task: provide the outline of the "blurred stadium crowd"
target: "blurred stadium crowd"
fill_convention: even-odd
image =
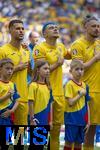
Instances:
[[[20,18],[24,21],[25,25],[26,32],[32,30],[39,32],[41,35],[41,28],[43,23],[47,21],[55,21],[59,23],[60,24],[61,38],[62,42],[67,46],[65,47],[69,47],[70,43],[74,41],[81,32],[82,32],[80,27],[81,23],[81,17],[91,12],[95,14],[97,17],[100,12],[99,5],[100,7],[100,1],[98,0],[9,0],[3,1],[5,0],[0,0],[0,46],[7,42],[9,42],[9,35],[7,29],[8,24],[9,20],[10,20],[14,18]]]

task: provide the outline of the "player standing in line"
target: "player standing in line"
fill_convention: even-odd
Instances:
[[[65,111],[64,115],[65,129],[65,143],[64,150],[72,150],[73,144],[74,142],[74,150],[82,150],[82,143],[84,143],[84,137],[87,132],[89,128],[90,122],[90,116],[88,102],[90,100],[89,93],[89,88],[85,83],[81,81],[81,77],[83,76],[84,72],[84,67],[82,62],[78,60],[72,60],[71,64],[70,65],[70,72],[72,75],[72,79],[70,80],[66,83],[64,91],[65,91]]]
[[[15,112],[14,113],[15,117],[14,122],[15,125],[27,125],[28,106],[28,96],[27,79],[27,70],[29,62],[29,52],[22,48],[21,44],[24,37],[24,26],[22,21],[17,19],[13,19],[15,20],[11,20],[9,24],[9,31],[11,35],[11,41],[0,48],[0,59],[5,58],[9,58],[13,61],[14,65],[14,71],[13,75],[11,79],[12,82],[15,83],[18,90],[18,92],[20,95],[19,105]]]
[[[41,59],[43,58],[48,61],[48,62],[50,65],[50,82],[53,94],[53,97],[54,99],[52,107],[53,111],[53,123],[52,121],[53,127],[50,133],[50,150],[59,150],[59,139],[61,124],[63,123],[64,117],[64,97],[62,77],[62,67],[64,60],[64,58],[70,59],[70,56],[68,52],[63,44],[59,42],[57,42],[57,40],[59,37],[59,25],[54,22],[49,22],[43,25],[42,32],[45,39],[45,41],[34,47],[34,51],[33,55],[35,62],[37,59]]]
[[[83,76],[83,81],[87,84],[89,85],[90,90],[90,94],[91,100],[89,104],[90,110],[90,121],[91,127],[90,125],[89,131],[86,135],[85,141],[84,150],[93,150],[94,148],[94,138],[96,125],[100,125],[100,104],[99,99],[100,101],[100,70],[99,72],[100,64],[100,41],[98,38],[100,34],[100,24],[99,20],[96,17],[89,15],[85,17],[83,23],[84,31],[84,35],[80,38],[78,39],[72,44],[71,49],[72,59],[78,59],[82,60],[84,64],[85,72]]]
[[[0,61],[0,125],[12,125],[13,123],[12,112],[13,114],[16,109],[17,109],[18,105],[18,100],[20,97],[17,92],[17,91],[16,87],[14,83],[10,81],[10,79],[13,73],[14,67],[14,66],[13,62],[9,59],[3,59],[1,60]]]

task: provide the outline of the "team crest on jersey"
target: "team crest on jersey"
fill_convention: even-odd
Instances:
[[[38,56],[39,52],[39,50],[37,49],[35,50],[34,51],[34,55],[37,56]]]
[[[73,49],[72,52],[73,55],[77,55],[77,50],[75,49]]]

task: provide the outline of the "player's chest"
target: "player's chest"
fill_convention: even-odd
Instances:
[[[100,52],[100,45],[98,43],[97,45],[93,44],[94,45],[85,45],[84,50],[85,48],[84,55],[84,60],[85,62],[88,61],[96,55],[96,52],[97,54],[99,50]]]
[[[55,48],[57,49],[50,48],[52,49],[48,48],[50,49],[46,49],[46,53],[45,56],[46,54],[46,59],[49,61],[47,62],[54,63],[58,60],[58,57],[63,57],[63,52],[61,48],[59,47]]]
[[[0,96],[2,96],[8,93],[8,91],[12,89],[13,91],[13,84],[1,84],[0,89],[1,93],[0,91]]]
[[[10,50],[8,54],[7,52],[7,57],[11,59],[13,61],[14,65],[17,65],[22,62],[22,63],[27,62],[29,57],[28,56],[26,52],[24,51],[18,51]]]

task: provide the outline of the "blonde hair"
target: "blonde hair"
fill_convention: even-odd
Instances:
[[[71,62],[70,67],[70,69],[72,69],[76,67],[78,65],[82,65],[80,66],[84,67],[83,62],[80,60],[73,59]]]

